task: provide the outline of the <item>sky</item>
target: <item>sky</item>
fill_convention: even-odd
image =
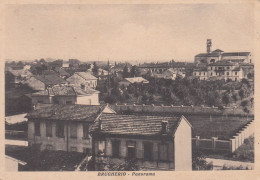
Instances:
[[[11,5],[6,6],[5,20],[5,58],[13,60],[31,60],[43,58],[65,59],[76,58],[83,61],[103,60],[120,61],[156,61],[161,62],[173,59],[177,61],[193,61],[196,54],[206,52],[206,39],[212,39],[212,51],[217,48],[227,52],[234,51],[252,51],[253,45],[254,22],[253,15],[253,5],[248,4],[179,4],[149,5],[150,4],[120,5],[113,4],[107,5],[98,4],[86,5]]]

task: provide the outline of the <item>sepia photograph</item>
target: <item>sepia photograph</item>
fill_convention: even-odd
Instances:
[[[153,4],[5,4],[4,23],[5,30],[4,37],[4,113],[4,126],[5,172],[52,171],[89,171],[98,173],[97,176],[125,176],[130,170],[137,176],[155,176],[157,171],[201,171],[246,170],[251,171],[255,169],[254,106],[255,99],[254,42],[254,3],[195,3]]]

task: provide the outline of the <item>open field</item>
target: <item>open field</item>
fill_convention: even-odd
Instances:
[[[252,117],[251,117],[247,119],[247,117],[231,116],[225,117],[227,116],[212,116],[210,119],[210,116],[192,116],[186,115],[188,116],[184,116],[189,120],[193,127],[193,137],[196,136],[200,136],[201,139],[204,138],[218,137],[218,139],[224,139],[222,140],[228,139],[234,135],[237,131],[251,120],[254,118]]]

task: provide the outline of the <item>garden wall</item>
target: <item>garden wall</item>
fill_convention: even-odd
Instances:
[[[244,143],[244,140],[248,138],[254,134],[254,120],[252,120],[244,126],[238,131],[234,135],[230,140],[218,140],[218,138],[217,137],[213,137],[210,139],[200,139],[199,135],[194,138],[192,138],[192,146],[198,149],[216,151],[220,151],[233,152]]]
[[[125,104],[123,105],[119,105],[115,104],[117,105],[110,105],[116,112],[128,111],[140,113],[168,113],[183,114],[206,115],[224,115],[222,114],[229,115],[240,115],[244,116],[246,115],[245,113],[241,114],[237,113],[236,108],[237,107],[226,107],[222,110],[221,110],[217,107],[194,106],[176,106],[170,105],[172,106],[168,106],[160,105],[162,106],[148,105],[134,105],[136,104],[130,105]]]

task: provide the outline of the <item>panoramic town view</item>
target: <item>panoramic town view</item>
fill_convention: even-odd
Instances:
[[[132,55],[120,50],[120,45],[115,45],[118,50],[119,57],[104,58],[100,56],[94,57],[87,49],[76,51],[73,55],[56,57],[52,54],[62,47],[55,41],[62,36],[60,31],[47,31],[48,27],[57,28],[49,18],[45,22],[46,27],[40,26],[54,38],[53,43],[58,46],[56,50],[43,48],[43,53],[50,52],[44,56],[36,48],[41,49],[44,45],[35,44],[34,46],[28,42],[14,44],[16,51],[20,48],[21,52],[17,54],[9,49],[10,58],[6,59],[5,66],[5,161],[6,171],[173,171],[254,170],[254,58],[253,53],[244,43],[232,43],[234,47],[224,41],[220,43],[219,37],[209,34],[201,34],[199,40],[195,44],[189,60],[185,59],[186,55],[176,47],[171,56],[163,51],[163,56],[153,56],[153,52],[145,49],[143,54],[150,54],[154,57],[136,58],[131,59]],[[45,13],[52,13],[53,8],[58,15],[57,7],[36,8],[27,6],[23,8],[10,7],[10,13],[18,14],[18,21],[21,16],[25,23],[18,26],[29,27],[28,31],[34,35],[23,34],[24,38],[31,36],[31,40],[41,37],[43,32],[37,32],[37,20],[26,21],[28,9],[35,9],[47,17]],[[150,7],[139,7],[121,8],[131,15],[130,10],[139,13],[145,11],[146,15],[142,18],[156,22],[149,13]],[[99,40],[94,37],[89,37],[94,49],[98,49]],[[87,41],[86,36],[77,38],[77,27],[73,32],[77,42]],[[70,54],[75,51],[75,47],[70,46],[72,50],[65,48],[63,54]],[[87,51],[91,58],[85,58],[75,55]],[[93,28],[102,28],[101,23],[91,29],[85,29],[93,33]],[[142,54],[141,50],[137,48],[136,57]],[[93,13],[90,18],[100,19]],[[86,26],[78,19],[79,26]],[[144,42],[137,35],[135,40]],[[118,36],[123,37],[122,32],[118,30]],[[112,11],[101,17],[110,16]],[[224,38],[227,32],[220,32]],[[207,12],[207,7],[199,7]],[[180,49],[186,46],[180,43]],[[137,23],[132,18],[131,24]],[[121,54],[126,56],[120,60]],[[103,31],[109,31],[110,26]],[[104,50],[108,55],[110,50]],[[183,40],[190,38],[183,36]],[[188,47],[182,51],[189,51]],[[29,48],[23,51],[24,46]],[[66,11],[68,7],[62,9]],[[128,38],[130,44],[132,40]]]

